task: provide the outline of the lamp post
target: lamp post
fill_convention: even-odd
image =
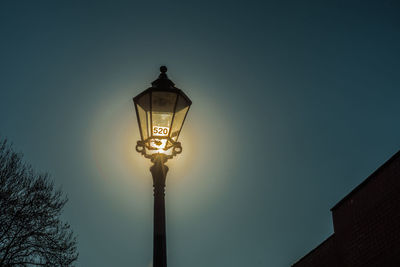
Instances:
[[[152,82],[152,86],[133,98],[140,132],[141,140],[137,141],[136,151],[152,161],[153,165],[150,169],[153,178],[154,196],[154,214],[153,251],[153,267],[167,267],[166,246],[165,202],[165,184],[168,168],[165,164],[167,160],[182,152],[182,148],[178,138],[187,114],[192,102],[180,89],[176,88],[173,82],[166,75],[167,69],[164,65],[160,67],[161,73],[158,79]]]

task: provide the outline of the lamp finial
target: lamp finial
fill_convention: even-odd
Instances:
[[[166,73],[168,69],[166,69],[168,68],[164,65],[160,67],[160,72],[162,73]]]
[[[161,88],[162,87],[166,88],[170,88],[174,87],[174,83],[170,80],[169,80],[167,75],[166,73],[168,69],[167,68],[165,65],[162,65],[160,68],[160,72],[158,79],[152,82],[152,86],[155,87]]]

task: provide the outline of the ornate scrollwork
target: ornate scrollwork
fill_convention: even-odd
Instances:
[[[182,153],[182,147],[180,142],[175,142],[172,140],[168,140],[173,144],[169,148],[165,150],[163,149],[159,149],[151,148],[147,145],[149,141],[149,139],[143,141],[141,140],[137,141],[136,150],[137,152],[141,154],[146,158],[151,159],[152,162],[156,162],[155,161],[157,157],[162,157],[165,163],[168,159],[172,159],[175,156],[181,153]],[[148,153],[147,150],[152,151],[157,150],[161,150],[166,153],[163,153],[158,152],[156,153]]]

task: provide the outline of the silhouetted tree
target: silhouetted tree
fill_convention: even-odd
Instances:
[[[23,162],[21,154],[15,153],[7,141],[0,139],[0,266],[71,266],[78,256],[76,245],[76,239],[69,225],[60,221],[60,216],[67,199],[60,190],[56,190],[53,183],[49,178],[48,174],[38,174],[34,172],[31,166]]]

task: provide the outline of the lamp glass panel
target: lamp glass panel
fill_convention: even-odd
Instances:
[[[170,136],[172,140],[177,141],[180,133],[180,131],[183,125],[186,114],[189,108],[189,106],[186,100],[181,96],[179,96],[176,109],[175,115],[171,129],[171,133]]]
[[[137,98],[136,103],[142,107],[145,111],[149,111],[150,109],[150,93],[147,93],[143,95],[138,99]]]
[[[149,137],[150,131],[150,93],[143,94],[140,98],[135,101],[137,110],[138,112],[138,122],[140,126],[143,140],[147,139]]]
[[[167,136],[169,135],[172,119],[177,97],[177,93],[167,92],[152,92],[152,136]]]
[[[158,112],[153,112],[152,115],[152,123],[153,121],[152,130],[152,136],[164,136],[164,137],[168,136],[170,130],[170,126],[173,114],[174,113]]]
[[[147,129],[148,137],[152,136],[151,135],[151,111],[147,111],[146,114]]]
[[[158,149],[165,149],[167,145],[167,138],[170,132],[174,109],[176,104],[177,94],[170,92],[152,92],[152,107],[151,105],[152,113],[152,117],[151,136],[156,137],[150,143],[150,147]]]
[[[138,113],[138,119],[141,131],[142,139],[143,140],[147,139],[149,137],[148,130],[149,130],[148,123],[148,114],[146,114],[150,112],[146,112],[141,106],[137,104],[136,106]]]

